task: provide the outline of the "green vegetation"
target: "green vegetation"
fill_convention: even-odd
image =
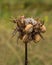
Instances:
[[[21,40],[20,39],[17,45],[17,33],[16,36],[13,38],[11,38],[13,29],[15,28],[15,26],[10,20],[11,16],[17,17],[21,15],[24,15],[28,17],[30,16],[35,18],[38,17],[42,17],[40,18],[45,20],[45,24],[47,29],[47,31],[44,35],[45,40],[42,40],[38,43],[34,43],[32,42],[28,44],[28,56],[29,64],[27,65],[52,65],[52,0],[0,0],[0,65],[23,65],[24,63],[24,42],[23,44]]]

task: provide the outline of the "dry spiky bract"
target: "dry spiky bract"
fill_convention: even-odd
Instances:
[[[46,27],[44,25],[44,21],[42,24],[42,21],[38,18],[39,19],[35,19],[28,17],[30,18],[25,18],[24,16],[20,16],[17,20],[17,18],[12,21],[17,24],[17,26],[14,32],[15,34],[16,32],[15,33],[16,29],[18,33],[19,31],[19,35],[18,38],[22,40],[23,40],[24,43],[27,43],[33,40],[35,42],[39,42],[41,39],[42,38],[44,37],[40,34],[43,33],[46,31]]]

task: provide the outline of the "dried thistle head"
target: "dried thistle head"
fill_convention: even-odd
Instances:
[[[44,20],[43,22],[40,18],[34,19],[38,22],[37,23],[35,26],[31,23],[30,23],[27,25],[25,25],[25,20],[24,22],[25,17],[23,16],[18,17],[20,18],[15,18],[13,19],[13,23],[16,23],[17,25],[16,29],[14,31],[15,35],[18,30],[19,34],[19,38],[22,40],[23,40],[24,43],[28,42],[27,43],[32,40],[34,40],[36,42],[40,41],[42,37],[43,38],[44,37],[40,34],[43,33],[46,31],[46,27],[44,25]],[[31,40],[28,39],[32,38],[31,39]],[[36,34],[35,35],[35,33],[36,33]],[[29,36],[29,34],[30,34],[30,35]]]

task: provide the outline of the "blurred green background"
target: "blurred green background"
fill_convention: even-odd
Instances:
[[[44,34],[43,35],[45,39],[46,40],[42,40],[38,43],[34,43],[32,42],[28,44],[28,61],[29,61],[28,65],[52,65],[52,0],[0,0],[0,65],[24,65],[24,42],[23,44],[21,40],[19,40],[18,44],[17,41],[17,33],[16,36],[13,38],[11,38],[13,29],[14,29],[16,25],[15,25],[10,21],[11,17],[11,16],[16,17],[23,15],[27,16],[28,17],[32,17],[36,18],[37,17],[42,17],[40,18],[45,20],[45,25],[47,29],[46,33]]]

